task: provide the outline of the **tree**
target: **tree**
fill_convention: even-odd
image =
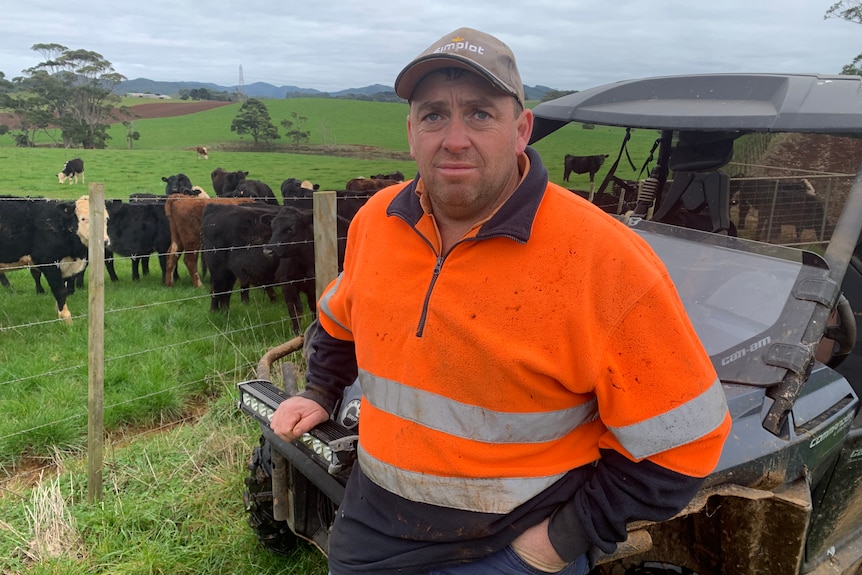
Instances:
[[[833,18],[837,18],[862,25],[862,0],[841,0],[831,5],[824,15],[824,19]],[[851,63],[844,66],[841,72],[842,75],[858,75],[862,76],[862,66],[859,65],[862,63],[862,52],[853,59]]]
[[[296,112],[291,112],[291,116],[293,120],[287,119],[283,119],[280,123],[285,130],[285,136],[293,141],[294,144],[308,143],[310,136],[310,130],[304,130],[305,124],[308,118],[303,116],[299,116]]]
[[[133,129],[133,124],[131,120],[127,120],[122,122],[123,125],[126,129],[126,138],[128,145],[128,149],[132,149],[133,145],[133,141],[140,140],[140,133]]]
[[[35,44],[31,48],[45,57],[44,61],[24,71],[26,76],[14,78],[15,92],[11,98],[10,107],[22,120],[22,137],[18,142],[25,141],[32,145],[35,130],[46,130],[50,124],[59,126],[64,147],[103,148],[110,137],[106,131],[112,120],[114,106],[122,100],[113,93],[113,88],[127,78],[113,70],[112,64],[100,54],[85,50],[71,50],[61,44]]]
[[[241,106],[236,117],[232,120],[231,131],[236,131],[238,135],[251,134],[255,145],[262,141],[268,145],[272,140],[280,138],[276,126],[272,124],[271,118],[267,108],[263,102],[254,98],[248,98]]]

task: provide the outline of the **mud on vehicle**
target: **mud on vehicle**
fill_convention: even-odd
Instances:
[[[818,225],[809,225],[814,207],[797,211],[817,236],[793,232],[793,210],[783,209],[777,188],[746,204],[759,218],[769,216],[755,241],[739,222],[740,188],[726,170],[738,143],[753,135],[787,132],[862,135],[862,77],[761,74],[722,74],[651,78],[620,82],[574,93],[536,106],[533,142],[572,122],[622,127],[657,134],[655,153],[630,210],[615,215],[643,237],[664,261],[721,380],[734,424],[719,463],[690,504],[668,522],[635,522],[614,554],[593,557],[595,574],[695,573],[700,575],[735,574],[862,573],[862,420],[858,417],[862,372],[862,349],[856,345],[855,310],[862,309],[862,251],[859,246],[862,223],[862,173],[835,183]],[[268,427],[269,418],[281,400],[295,391],[294,360],[298,361],[304,342],[302,336],[264,354],[255,379],[238,384],[241,410],[260,421],[261,439],[250,461],[245,498],[250,524],[266,547],[285,553],[304,540],[327,552],[330,528],[355,456],[359,391],[351,388],[333,419],[294,442],[282,442]],[[787,223],[791,226],[789,246],[772,243]],[[282,366],[284,389],[271,383],[275,363]]]

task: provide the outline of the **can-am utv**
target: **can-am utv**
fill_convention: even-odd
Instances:
[[[637,201],[618,217],[649,242],[668,267],[688,313],[722,381],[734,424],[719,463],[692,502],[677,516],[663,523],[641,522],[630,525],[628,538],[613,555],[594,557],[596,574],[839,574],[862,573],[862,420],[858,417],[862,351],[856,347],[855,309],[862,309],[862,261],[858,260],[862,212],[862,173],[831,185],[827,208],[817,211],[822,198],[796,215],[784,205],[778,185],[752,202],[723,169],[733,158],[735,145],[753,135],[793,132],[862,136],[862,78],[854,76],[759,74],[720,74],[661,77],[619,82],[571,94],[536,106],[533,142],[572,122],[650,131],[657,135],[655,163],[639,186]],[[260,421],[262,436],[250,462],[245,499],[251,525],[267,548],[284,553],[304,539],[327,552],[330,527],[354,459],[358,428],[357,390],[350,390],[333,420],[290,444],[280,440],[267,426],[272,412],[292,388],[291,361],[282,362],[287,391],[270,384],[270,368],[276,360],[303,349],[302,337],[269,351],[260,362],[257,379],[239,383],[240,408]],[[816,240],[782,245],[740,237],[744,222],[743,204],[767,220],[761,232],[817,215],[821,220]]]

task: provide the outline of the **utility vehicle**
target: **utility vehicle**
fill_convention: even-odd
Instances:
[[[856,345],[855,309],[862,309],[862,261],[858,260],[862,212],[862,171],[854,178],[832,178],[826,199],[823,186],[815,186],[814,198],[824,207],[817,235],[791,233],[793,241],[755,241],[744,236],[739,211],[744,202],[758,218],[768,218],[765,229],[778,231],[811,213],[796,214],[781,203],[786,195],[779,180],[756,201],[746,200],[744,187],[726,172],[737,144],[758,135],[794,132],[862,136],[862,77],[828,76],[809,74],[714,74],[660,77],[618,82],[571,94],[536,106],[533,142],[572,122],[654,132],[657,142],[636,200],[624,213],[614,214],[649,242],[668,267],[692,321],[722,381],[734,424],[718,465],[692,502],[677,516],[665,522],[630,524],[628,538],[614,554],[593,557],[595,574],[862,574],[862,419],[858,416],[862,383],[862,351]],[[255,379],[238,384],[241,409],[260,421],[261,439],[250,461],[245,498],[249,521],[266,547],[283,553],[305,540],[327,552],[329,529],[354,458],[359,421],[355,389],[332,420],[293,443],[282,442],[268,427],[268,418],[285,395],[295,392],[293,369],[303,345],[302,336],[264,354]],[[274,362],[281,363],[286,390],[270,383]]]

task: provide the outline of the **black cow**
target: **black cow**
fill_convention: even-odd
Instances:
[[[242,179],[239,183],[234,191],[230,192],[223,192],[220,197],[247,197],[256,199],[268,204],[279,205],[274,193],[270,186],[260,180],[246,179]]]
[[[738,229],[745,229],[747,217],[751,209],[757,210],[757,222],[754,235],[755,241],[775,239],[783,225],[793,226],[797,242],[801,241],[802,232],[808,228],[814,232],[818,240],[822,240],[824,235],[828,237],[832,232],[833,227],[826,218],[822,202],[813,192],[813,188],[808,180],[773,180],[731,179],[731,199],[738,204],[739,212]]]
[[[75,158],[65,162],[63,169],[57,175],[59,183],[62,184],[68,180],[69,184],[77,183],[79,174],[80,175],[83,183],[85,183],[84,172],[84,164],[82,158]]]
[[[316,314],[316,296],[313,212],[288,205],[281,208],[276,217],[272,222],[272,234],[269,247],[264,249],[264,253],[272,253],[278,260],[278,267],[275,273],[276,282],[282,285],[283,296],[288,307],[294,332],[299,334],[300,324],[299,320],[304,308],[299,294],[304,293],[312,314]],[[337,217],[338,269],[341,270],[343,264],[349,221],[342,217]]]
[[[572,172],[579,174],[589,173],[590,181],[593,184],[595,174],[601,167],[604,161],[608,156],[607,154],[586,156],[577,156],[566,154],[564,160],[564,181],[569,181],[569,177]]]
[[[45,277],[55,299],[59,318],[67,322],[71,322],[71,315],[66,304],[68,293],[65,278],[71,278],[82,271],[88,255],[89,227],[89,217],[76,213],[76,203],[82,211],[87,200],[82,198],[75,202],[25,198],[4,198],[4,204],[0,210],[0,263],[14,265],[18,262],[27,262],[37,267]]]
[[[400,171],[394,171],[394,172],[386,174],[383,173],[374,175],[371,176],[371,179],[377,179],[394,180],[397,182],[404,181],[404,174]]]
[[[165,192],[166,197],[172,194],[181,193],[192,195],[191,191],[193,187],[189,177],[183,173],[179,173],[166,177],[161,177],[162,181],[166,183]]]
[[[275,273],[279,261],[270,253],[264,254],[264,245],[269,242],[272,231],[271,224],[281,208],[263,203],[252,202],[238,205],[210,203],[203,210],[200,238],[204,261],[210,273],[211,296],[211,311],[228,310],[230,303],[231,291],[238,279],[241,289],[241,300],[245,303],[249,302],[248,288],[253,285],[265,287],[270,300],[275,300]]]
[[[236,190],[240,182],[245,179],[249,172],[247,171],[238,171],[230,172],[218,167],[211,172],[211,178],[214,192],[217,197],[221,197]]]
[[[110,239],[110,249],[106,249],[106,268],[112,281],[119,280],[115,272],[113,253],[131,258],[132,268],[132,281],[140,280],[139,265],[144,276],[149,273],[149,257],[153,252],[157,253],[162,273],[162,283],[165,283],[166,261],[171,239],[169,222],[164,209],[164,202],[140,202],[124,203],[119,200],[110,200],[105,203],[108,214],[107,232]]]
[[[290,177],[281,184],[281,191],[284,205],[306,210],[313,210],[313,193],[320,187],[307,181],[301,182]],[[362,205],[364,205],[374,192],[358,192],[350,190],[336,190],[336,211],[338,216],[350,221]]]

